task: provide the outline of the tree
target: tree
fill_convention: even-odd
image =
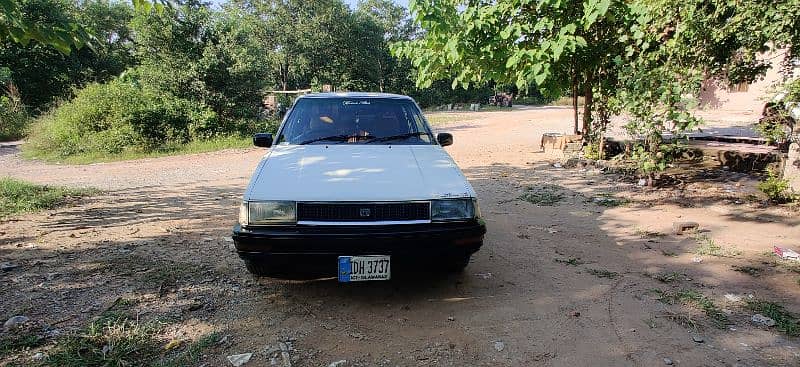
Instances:
[[[68,54],[75,48],[81,48],[94,38],[78,24],[64,19],[58,19],[48,24],[43,24],[29,18],[22,7],[20,7],[20,2],[15,0],[0,0],[0,42],[11,41],[26,46],[33,40],[55,48],[63,53]]]

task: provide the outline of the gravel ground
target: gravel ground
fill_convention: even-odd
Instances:
[[[60,209],[0,221],[0,260],[20,267],[0,274],[0,318],[22,314],[65,335],[82,327],[122,299],[135,300],[132,307],[141,317],[171,320],[164,338],[190,341],[215,331],[227,337],[204,352],[200,361],[209,367],[230,365],[224,357],[241,353],[255,353],[246,366],[269,366],[280,341],[294,366],[325,366],[344,359],[342,366],[584,366],[659,366],[669,362],[686,366],[783,366],[800,364],[800,343],[775,329],[750,323],[752,312],[725,294],[772,300],[800,313],[800,275],[765,254],[775,245],[800,248],[800,216],[782,209],[765,207],[747,196],[755,193],[753,177],[712,170],[703,180],[687,180],[674,188],[646,189],[627,178],[602,172],[593,167],[554,168],[554,158],[538,151],[540,134],[571,129],[571,110],[558,108],[518,108],[513,111],[482,113],[478,119],[437,127],[454,134],[455,145],[447,148],[475,187],[489,227],[485,245],[462,274],[442,274],[400,268],[392,281],[342,285],[331,279],[257,279],[250,276],[232,250],[229,236],[242,192],[263,151],[253,149],[81,166],[54,165],[20,160],[14,148],[0,148],[0,176],[13,176],[41,183],[96,187],[106,192]],[[696,254],[697,238],[670,233],[675,221],[695,221],[715,244],[741,253],[733,258]],[[658,292],[675,292],[694,289],[709,298],[728,320],[722,327],[691,302],[664,303]],[[38,350],[47,354],[50,345],[0,358],[0,364],[28,362]],[[518,199],[532,193],[553,199],[549,206]],[[755,276],[734,269],[747,266],[759,268]]]

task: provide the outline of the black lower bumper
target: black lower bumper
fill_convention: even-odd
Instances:
[[[481,248],[486,230],[485,224],[481,219],[472,222],[454,223],[441,223],[412,225],[368,226],[292,226],[244,228],[237,224],[233,231],[233,238],[237,252],[243,258],[255,258],[276,255],[367,255],[371,254],[394,255],[445,255],[454,253],[471,254]]]

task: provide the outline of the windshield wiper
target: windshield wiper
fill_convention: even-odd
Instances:
[[[347,141],[352,137],[349,135],[335,135],[331,136],[328,136],[312,139],[298,143],[298,145],[303,145],[321,141],[332,141],[343,142]]]
[[[374,138],[369,140],[364,143],[367,144],[375,142],[382,142],[394,140],[405,139],[412,137],[416,137],[424,135],[428,135],[428,132],[416,132],[394,135]]]

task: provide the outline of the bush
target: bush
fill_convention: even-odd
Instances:
[[[16,88],[13,84],[9,84],[7,88],[7,96],[0,96],[0,141],[6,141],[17,140],[25,135],[30,119],[25,107],[21,102]]]
[[[773,202],[783,203],[792,201],[796,199],[796,196],[792,194],[788,180],[780,178],[774,171],[770,170],[768,173],[767,179],[758,185],[758,189],[767,195]]]
[[[217,115],[208,108],[165,92],[141,87],[138,83],[120,78],[104,84],[93,83],[77,91],[74,99],[63,104],[40,118],[34,125],[30,140],[30,148],[44,155],[62,157],[88,153],[101,153],[116,154],[131,150],[145,152],[163,150],[197,139],[207,138],[219,133]]]

